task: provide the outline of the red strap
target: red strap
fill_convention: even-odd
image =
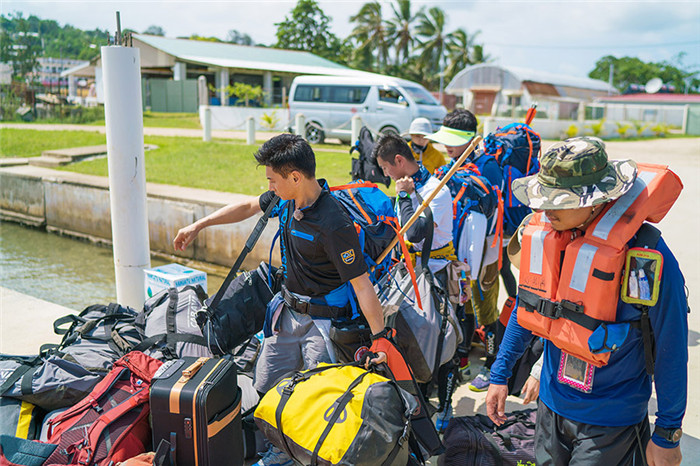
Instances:
[[[466,185],[462,185],[461,189],[455,197],[453,201],[453,219],[456,219],[457,213],[457,205],[459,201],[463,195],[466,190]]]
[[[526,171],[523,175],[528,175],[531,164],[531,160],[533,152],[533,146],[532,141],[530,135],[530,133],[526,131],[526,136],[528,141],[529,147],[529,153]]]
[[[355,183],[351,183],[332,187],[329,188],[330,191],[344,190],[346,189],[361,188],[365,187],[370,188],[378,188],[377,184],[367,181],[359,180]]]
[[[495,235],[494,240],[491,247],[495,247],[497,243],[499,247],[498,254],[498,268],[500,271],[502,264],[503,243],[504,215],[504,208],[502,194],[499,188],[495,187],[496,192],[498,201],[497,218],[497,222],[495,230]]]
[[[351,189],[347,189],[347,191],[353,201],[367,222],[367,223],[371,225],[373,223],[371,219],[356,199]]]
[[[417,281],[414,268],[411,260],[409,251],[404,239],[402,235],[399,234],[399,230],[394,226],[392,226],[396,232],[401,249],[404,257],[404,261],[408,270],[416,296],[416,301],[420,309],[423,310],[422,303],[417,284]]]

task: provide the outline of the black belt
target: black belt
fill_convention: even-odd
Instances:
[[[518,299],[526,311],[531,312],[536,312],[548,318],[555,320],[559,318],[564,318],[574,322],[589,330],[594,331],[601,323],[611,323],[588,316],[584,312],[584,306],[570,301],[564,300],[557,302],[542,297],[521,287],[518,289]]]
[[[350,304],[343,307],[332,306],[312,303],[306,300],[300,299],[290,292],[283,285],[282,290],[282,295],[286,305],[290,308],[301,314],[307,314],[313,317],[327,318],[336,319],[349,316],[353,313]]]

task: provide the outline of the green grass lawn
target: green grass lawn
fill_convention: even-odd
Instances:
[[[97,132],[69,131],[40,131],[32,130],[0,128],[0,157],[6,158],[13,157],[33,157],[40,156],[42,151],[46,150],[106,144],[106,136]]]
[[[146,177],[149,182],[255,195],[267,190],[267,182],[263,166],[258,168],[253,155],[258,146],[246,145],[235,141],[217,140],[207,143],[195,138],[174,137],[146,137],[144,142],[156,145],[160,148],[145,152],[146,162]],[[338,185],[350,181],[350,156],[344,149],[336,152],[317,152],[317,176],[326,178],[331,185]],[[62,170],[102,176],[108,176],[106,157],[77,163],[60,168]]]

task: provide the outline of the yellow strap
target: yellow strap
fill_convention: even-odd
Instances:
[[[15,436],[20,438],[27,439],[28,437],[30,426],[32,419],[32,414],[35,407],[34,405],[26,402],[22,402],[20,408],[19,416],[17,426],[16,432]]]
[[[452,240],[448,244],[438,249],[430,251],[430,259],[436,259],[457,260],[457,257],[455,253],[455,249]],[[415,256],[421,256],[421,252],[419,251],[415,253]],[[412,256],[412,260],[416,261]]]

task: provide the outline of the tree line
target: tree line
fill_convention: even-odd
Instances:
[[[360,4],[357,12],[348,19],[353,27],[348,37],[340,38],[331,31],[332,18],[325,14],[316,0],[299,0],[283,20],[276,24],[276,42],[268,45],[277,48],[310,52],[334,62],[356,69],[400,77],[421,83],[430,90],[437,91],[441,84],[447,84],[456,74],[467,66],[490,61],[484,45],[478,41],[480,31],[469,31],[464,28],[449,29],[446,12],[438,7],[415,7],[410,0],[394,0],[388,4],[375,1]],[[14,79],[22,80],[37,67],[37,56],[72,58],[87,60],[99,53],[99,46],[108,44],[110,35],[107,30],[82,30],[69,25],[59,25],[56,21],[41,19],[33,15],[26,18],[19,13],[12,15],[0,15],[0,62],[12,64]],[[589,76],[607,82],[611,63],[613,67],[613,85],[622,92],[632,84],[643,84],[653,77],[659,77],[666,83],[675,87],[678,92],[697,92],[700,87],[697,70],[686,67],[681,53],[673,62],[646,63],[635,57],[623,57],[605,56],[598,60]],[[178,38],[232,43],[242,45],[269,46],[255,43],[247,33],[233,29],[228,32],[226,39],[195,34]],[[142,33],[165,37],[166,32],[161,26],[151,25]],[[123,32],[137,32],[127,29]]]

